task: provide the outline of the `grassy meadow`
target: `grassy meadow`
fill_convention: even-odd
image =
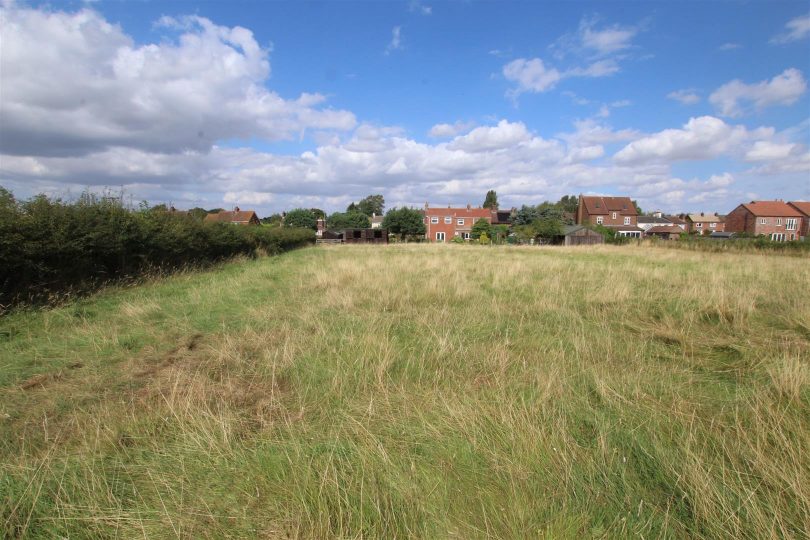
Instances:
[[[181,274],[136,287],[112,289],[58,308],[15,312],[0,319],[0,536],[35,538],[533,538],[806,538],[810,516],[810,266],[806,257],[735,253],[706,253],[641,246],[566,248],[393,245],[313,247],[274,257],[231,262],[209,271]]]

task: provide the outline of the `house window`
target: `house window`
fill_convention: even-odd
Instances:
[[[617,214],[618,213],[614,212],[612,214],[612,218],[614,221],[617,217]]]
[[[767,225],[767,218],[760,218],[760,225]]]
[[[638,231],[619,231],[619,236],[626,237],[636,238],[640,238],[642,232]]]
[[[787,218],[786,221],[786,230],[796,230],[797,228],[797,219],[795,218]]]
[[[716,223],[712,222],[713,223],[710,223],[709,227],[713,229],[716,228]]]
[[[462,235],[461,235],[464,240],[469,240],[470,238],[470,233],[468,232],[463,232]]]
[[[781,242],[785,240],[785,234],[783,233],[772,233],[771,236],[771,240]]]
[[[458,219],[457,221],[457,225],[462,226],[465,224],[465,220],[463,219]]]
[[[444,219],[444,223],[447,224],[452,224],[452,217],[448,216],[447,215]]]
[[[603,224],[603,216],[597,216],[596,221],[596,223],[600,225]]]
[[[703,224],[700,222],[696,223],[695,222],[695,227],[699,229],[702,228]]]
[[[445,232],[436,232],[436,241],[445,241]]]
[[[439,218],[437,217],[431,217],[431,224],[438,224],[439,222]]]
[[[793,241],[795,240],[795,234],[790,234],[790,240]]]
[[[624,220],[624,225],[630,225],[631,223],[631,218],[629,217],[625,217]]]
[[[778,226],[782,225],[782,218],[776,218],[776,225]]]

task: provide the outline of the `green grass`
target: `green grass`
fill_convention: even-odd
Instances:
[[[124,537],[523,538],[527,537],[804,538],[810,518],[810,273],[806,258],[757,254],[703,253],[652,247],[540,248],[481,248],[470,246],[313,247],[276,257],[236,262],[208,272],[190,273],[127,289],[114,289],[60,308],[15,313],[0,319],[0,530],[4,536],[93,538]]]

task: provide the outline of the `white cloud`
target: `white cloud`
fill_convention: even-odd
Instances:
[[[810,36],[810,14],[799,16],[789,21],[785,26],[786,30],[780,34],[771,39],[771,43],[778,44],[784,44],[802,40]]]
[[[629,48],[632,40],[638,32],[638,28],[627,26],[613,25],[600,29],[596,29],[596,19],[583,19],[580,24],[579,33],[582,45],[600,55],[605,55]]]
[[[461,150],[474,153],[491,151],[510,147],[522,142],[529,141],[532,137],[522,122],[511,123],[502,119],[496,126],[483,126],[474,129],[466,135],[456,137],[446,146],[452,150]]]
[[[762,81],[758,83],[746,84],[739,80],[734,80],[723,85],[710,95],[709,100],[718,110],[719,114],[729,117],[737,117],[746,113],[751,105],[756,110],[775,105],[790,105],[796,102],[806,90],[807,86],[802,74],[798,69],[792,68],[786,70],[769,81]]]
[[[527,92],[543,92],[551,89],[559,82],[562,77],[559,71],[553,68],[547,68],[542,60],[538,58],[528,60],[523,58],[519,58],[510,62],[503,67],[503,75],[508,80],[517,83],[516,93]]]
[[[670,162],[685,160],[702,160],[713,159],[727,153],[739,152],[742,145],[756,138],[771,137],[774,131],[769,128],[761,128],[750,132],[743,126],[730,126],[720,119],[709,116],[691,118],[681,129],[667,129],[631,142],[614,155],[614,160],[621,164],[634,164],[659,161]]]
[[[728,42],[719,46],[718,49],[720,51],[726,51],[735,50],[743,47],[742,46],[742,45],[738,43]]]
[[[0,56],[3,68],[0,87],[3,103],[3,128],[0,137],[0,151],[7,154],[68,156],[83,155],[119,146],[157,152],[207,151],[218,140],[252,138],[274,141],[296,138],[306,129],[349,130],[357,123],[352,112],[324,108],[325,98],[319,94],[304,94],[293,100],[285,99],[263,86],[270,75],[269,50],[258,45],[249,29],[222,27],[202,17],[164,18],[158,28],[169,31],[160,42],[136,46],[131,37],[90,9],[71,13],[11,7],[2,8],[0,15],[3,39]]]
[[[690,105],[698,103],[701,99],[699,95],[695,91],[691,89],[684,89],[671,92],[667,95],[667,98],[678,101],[685,105]]]
[[[427,16],[432,14],[432,7],[423,4],[418,0],[411,0],[408,7],[409,11],[412,12]]]
[[[429,136],[436,138],[442,138],[453,137],[469,130],[476,126],[474,122],[466,122],[458,121],[453,124],[443,123],[434,125],[429,132]]]
[[[392,36],[391,40],[386,48],[385,54],[389,54],[393,51],[402,49],[401,38],[401,26],[395,26],[392,30]]]
[[[748,161],[767,161],[787,158],[796,151],[801,149],[801,145],[793,143],[780,143],[769,141],[756,141],[750,149],[746,153],[744,158]]]

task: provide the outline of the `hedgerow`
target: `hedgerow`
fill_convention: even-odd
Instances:
[[[237,256],[254,256],[258,253],[276,254],[314,242],[314,231],[304,229],[239,226],[218,223],[207,224],[197,217],[184,213],[142,208],[135,210],[125,208],[119,201],[84,193],[75,203],[40,195],[18,202],[7,190],[0,188],[0,305],[7,306],[23,302],[37,303],[69,293],[92,290],[103,284],[156,272],[169,272],[184,268],[200,266]]]

